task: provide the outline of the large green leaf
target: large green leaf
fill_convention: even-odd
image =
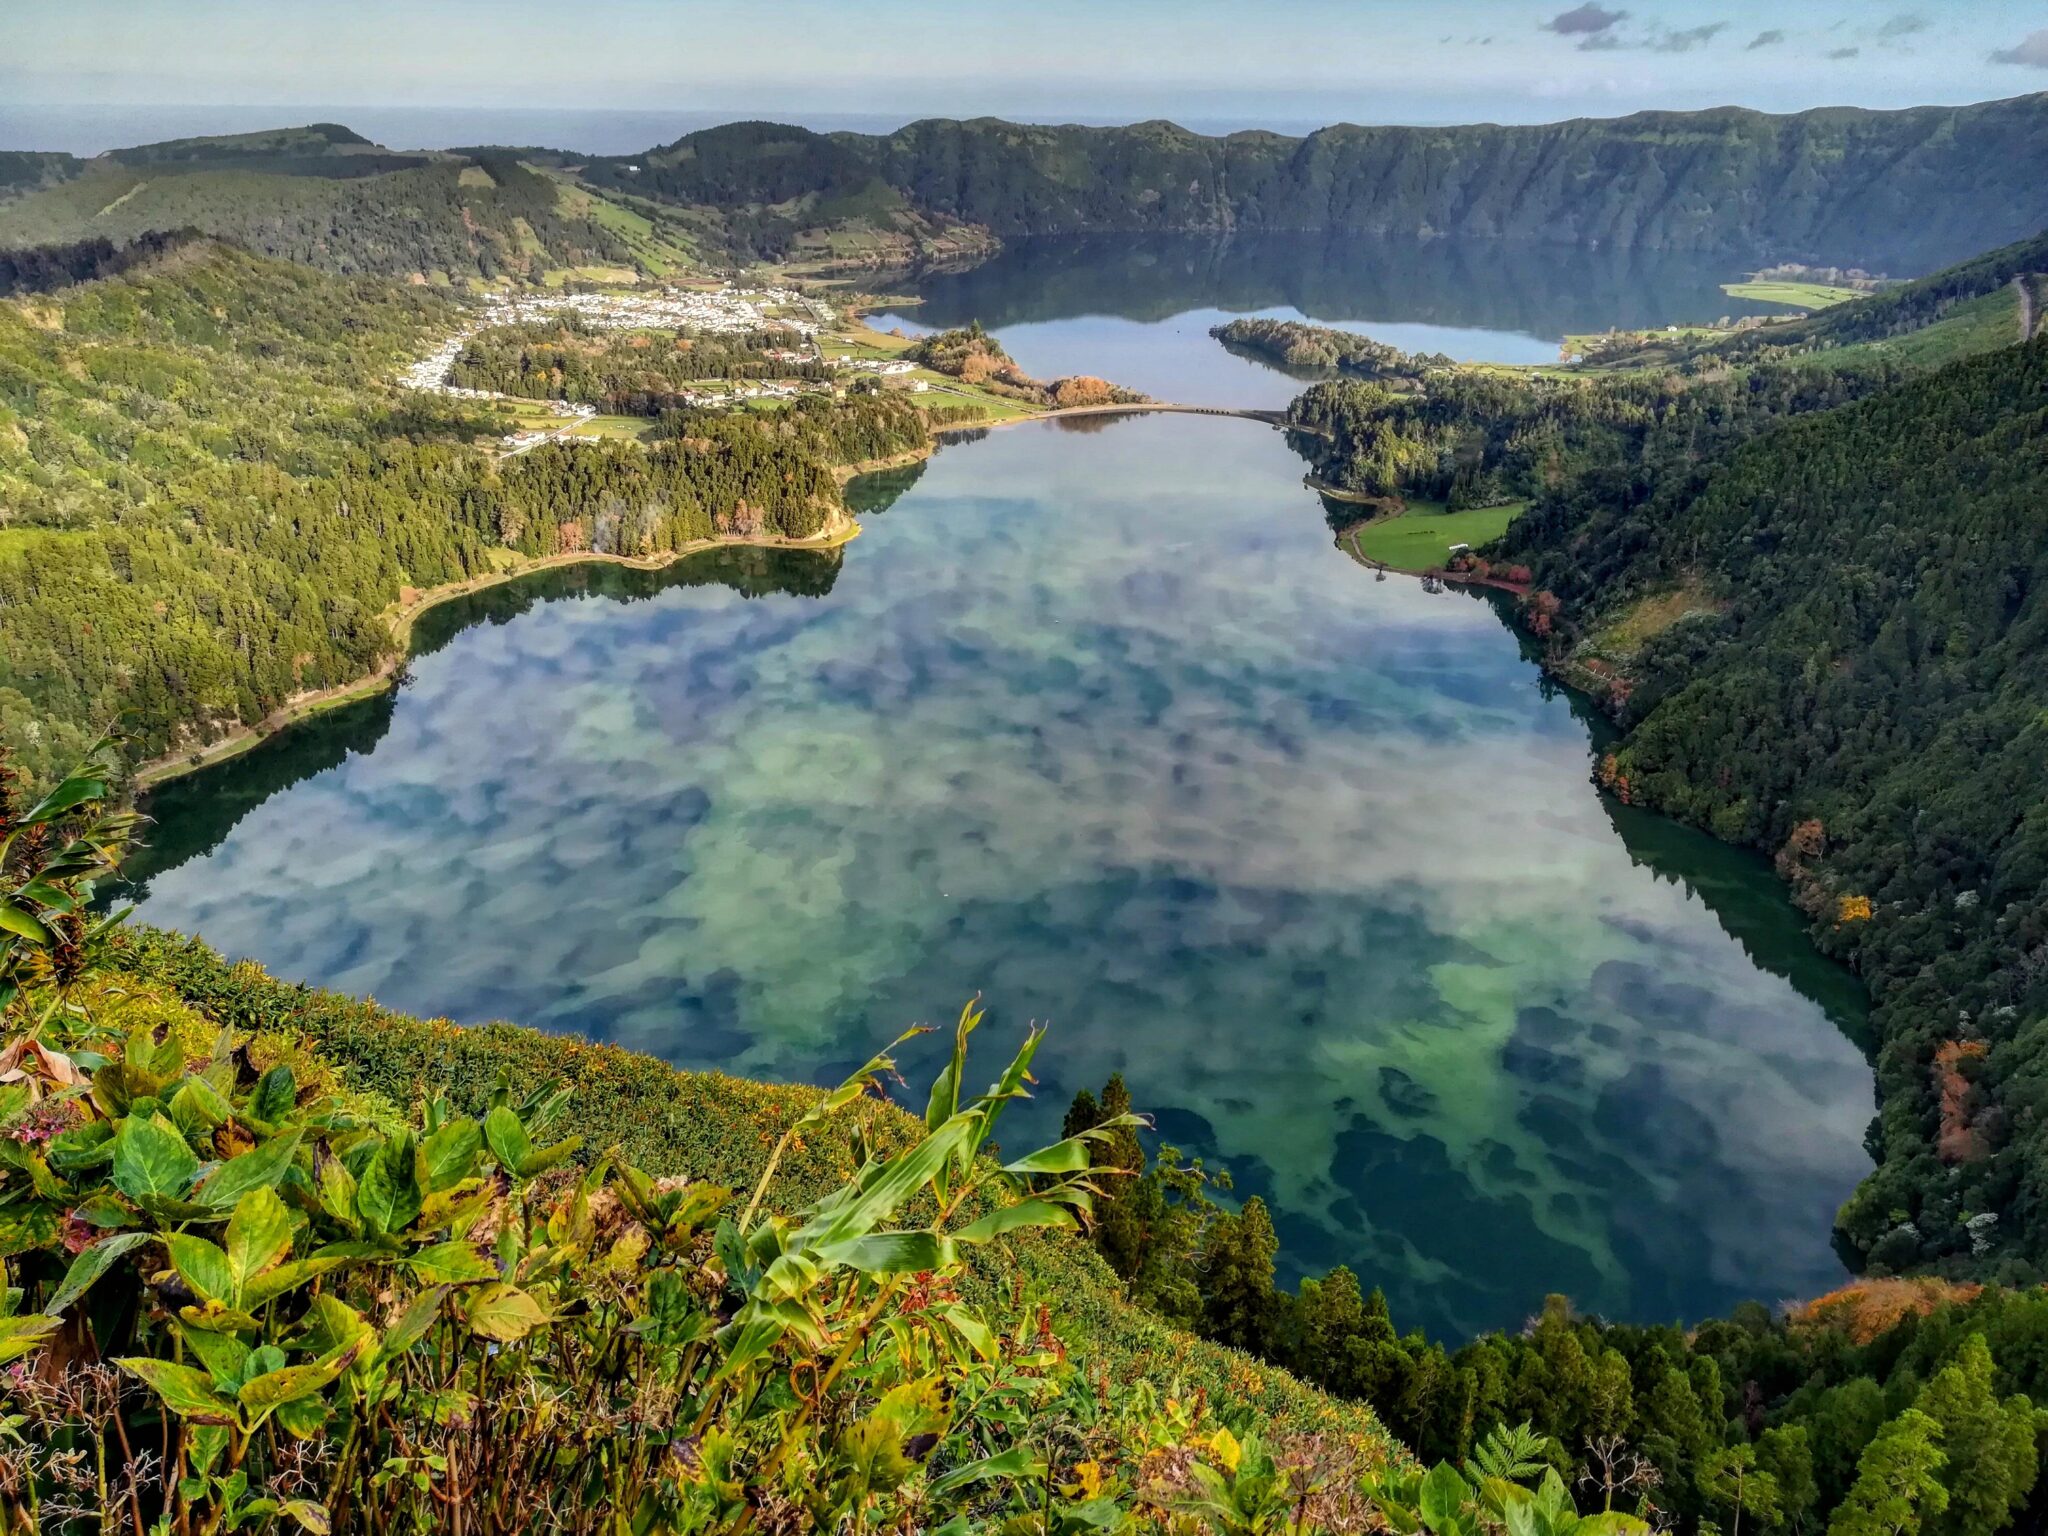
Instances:
[[[61,1318],[39,1314],[21,1315],[0,1317],[0,1364],[9,1361],[31,1352],[38,1347],[46,1337],[62,1326]]]
[[[424,1190],[429,1193],[437,1193],[451,1188],[474,1173],[482,1141],[481,1129],[473,1119],[463,1118],[451,1121],[423,1139],[420,1144],[418,1176]]]
[[[202,1077],[188,1077],[172,1097],[169,1106],[171,1119],[187,1135],[196,1135],[211,1131],[228,1120],[232,1113],[231,1106],[215,1087]]]
[[[925,1230],[867,1235],[821,1246],[816,1252],[821,1265],[844,1266],[866,1274],[917,1273],[950,1267],[957,1257],[951,1240]]]
[[[998,1081],[992,1085],[985,1096],[986,1107],[980,1142],[986,1142],[1007,1105],[1015,1097],[1026,1096],[1023,1085],[1029,1080],[1029,1067],[1047,1033],[1042,1026],[1028,1030],[1026,1038]]]
[[[216,1394],[211,1379],[205,1372],[168,1361],[143,1357],[119,1359],[116,1363],[141,1379],[153,1389],[172,1412],[189,1423],[230,1425],[237,1421],[233,1408]]]
[[[63,780],[20,818],[20,825],[34,825],[52,820],[81,805],[106,800],[109,787],[104,779],[87,772],[77,772]]]
[[[25,908],[8,899],[0,898],[0,929],[26,939],[39,946],[47,947],[54,943],[54,938],[49,929]]]
[[[1070,1210],[1046,1200],[1030,1198],[996,1210],[957,1230],[951,1235],[956,1243],[976,1244],[988,1241],[1016,1230],[1045,1227],[1072,1227],[1076,1222]]]
[[[1440,1461],[1423,1480],[1419,1496],[1419,1511],[1425,1523],[1440,1536],[1459,1531],[1463,1526],[1462,1512],[1470,1497],[1471,1488],[1453,1465]]]
[[[335,1356],[354,1346],[374,1347],[377,1333],[360,1313],[331,1294],[323,1293],[314,1297],[309,1305],[304,1330],[299,1339],[300,1346],[323,1358]]]
[[[97,1242],[81,1251],[70,1265],[62,1282],[48,1303],[50,1313],[61,1314],[100,1278],[106,1274],[121,1257],[149,1240],[147,1233],[126,1233]]]
[[[1641,1518],[1618,1511],[1602,1511],[1587,1516],[1577,1521],[1572,1527],[1573,1536],[1645,1536],[1650,1529],[1648,1523]]]
[[[466,1310],[467,1319],[471,1328],[482,1336],[502,1342],[516,1342],[548,1321],[547,1314],[533,1298],[518,1287],[501,1283],[488,1286],[474,1294]]]
[[[261,1187],[243,1196],[236,1206],[226,1228],[226,1255],[233,1287],[232,1296],[235,1306],[250,1307],[246,1294],[257,1277],[288,1254],[292,1239],[292,1222],[281,1199],[273,1188]]]
[[[191,1185],[199,1167],[199,1159],[175,1126],[161,1115],[144,1119],[132,1116],[123,1121],[115,1137],[111,1177],[114,1186],[131,1199],[139,1201],[149,1197],[181,1198]]]
[[[251,1348],[234,1334],[182,1326],[178,1328],[179,1337],[206,1369],[217,1389],[226,1392],[233,1392],[246,1377],[252,1352]]]
[[[300,1138],[297,1130],[270,1138],[258,1147],[231,1159],[206,1178],[194,1192],[196,1200],[216,1212],[232,1211],[251,1191],[274,1187],[283,1180],[292,1163]]]
[[[421,1292],[386,1330],[381,1341],[378,1358],[387,1361],[405,1353],[424,1338],[439,1318],[442,1305],[451,1290],[445,1286],[436,1286]]]
[[[925,1117],[927,1130],[934,1131],[958,1112],[961,1083],[964,1074],[967,1038],[979,1024],[983,1016],[970,1001],[963,1010],[956,1026],[952,1053],[948,1063],[935,1080],[929,1094]]]
[[[1061,1174],[1084,1171],[1091,1166],[1091,1151],[1087,1140],[1077,1136],[1047,1146],[1003,1166],[1005,1172],[1018,1175]]]
[[[880,1167],[862,1188],[845,1191],[821,1204],[811,1221],[791,1238],[791,1245],[833,1243],[866,1234],[931,1182],[960,1146],[972,1139],[981,1120],[978,1111],[964,1111],[895,1159]]]
[[[241,1403],[254,1415],[266,1414],[285,1404],[315,1395],[339,1378],[355,1358],[355,1350],[347,1350],[332,1358],[271,1371],[255,1376],[242,1385],[237,1395]]]
[[[312,1280],[350,1263],[380,1256],[383,1250],[368,1242],[346,1242],[326,1245],[303,1259],[278,1264],[250,1280],[243,1290],[243,1306],[254,1310]]]
[[[195,1234],[181,1233],[162,1234],[162,1239],[175,1271],[202,1302],[232,1308],[238,1296],[235,1278],[226,1253],[212,1242]]]
[[[997,1455],[966,1464],[933,1481],[929,1491],[934,1496],[944,1495],[964,1486],[984,1481],[1013,1479],[1034,1481],[1043,1476],[1044,1464],[1033,1457],[1028,1447],[1017,1446]]]
[[[405,1261],[420,1280],[428,1285],[463,1284],[500,1279],[498,1266],[491,1257],[476,1244],[464,1241],[449,1241],[427,1247],[409,1255]]]
[[[483,1135],[497,1161],[515,1177],[534,1154],[533,1146],[525,1128],[514,1111],[500,1104],[489,1112],[483,1127]]]
[[[249,1102],[249,1116],[267,1125],[281,1121],[289,1115],[297,1100],[297,1088],[295,1076],[290,1066],[279,1063],[263,1073]]]
[[[402,1137],[388,1141],[377,1150],[363,1171],[356,1197],[357,1212],[373,1233],[399,1233],[419,1215],[422,1200],[410,1138]]]

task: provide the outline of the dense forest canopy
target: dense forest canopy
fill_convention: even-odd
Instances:
[[[1871,1269],[2038,1275],[2048,1260],[2040,1164],[2042,1018],[2048,1011],[2048,854],[2042,817],[2048,794],[2039,739],[2048,649],[2048,344],[2039,341],[1966,361],[1834,410],[1807,414],[1704,461],[1594,469],[1539,500],[1503,544],[1562,605],[1560,636],[1591,640],[1633,600],[1694,585],[1698,612],[1650,637],[1622,674],[1624,735],[1602,773],[1615,792],[1777,854],[1826,949],[1851,961],[1873,991],[1880,1042],[1881,1167],[1841,1212],[1841,1239]]]
[[[499,432],[459,399],[401,393],[390,379],[461,321],[457,305],[422,288],[325,275],[203,241],[180,241],[124,275],[0,305],[0,738],[38,780],[55,772],[104,729],[119,724],[137,758],[200,745],[232,727],[258,722],[295,695],[353,682],[394,657],[395,638],[382,614],[406,592],[492,572],[504,557],[590,552],[655,557],[715,536],[812,539],[843,513],[837,466],[927,446],[930,417],[900,398],[804,399],[780,414],[670,413],[658,443],[551,445],[501,460],[476,445]],[[31,271],[72,258],[61,255],[11,261]]]
[[[1233,1211],[1210,1197],[1215,1175],[1167,1146],[1149,1158],[1135,1132],[1114,1129],[1092,1149],[1097,1166],[1140,1168],[1139,1178],[1112,1183],[1098,1200],[1091,1240],[1134,1300],[1193,1332],[1246,1351],[1340,1397],[1369,1402],[1384,1425],[1420,1456],[1469,1463],[1500,1428],[1526,1423],[1546,1441],[1530,1451],[1594,1503],[1653,1514],[1659,1527],[1705,1536],[1737,1519],[1768,1530],[1874,1536],[1864,1504],[1897,1436],[1915,1434],[1936,1451],[1919,1486],[1894,1492],[1922,1529],[1991,1535],[2011,1522],[2035,1530],[2041,1512],[2036,1439],[2047,1420],[2033,1405],[2048,1398],[2048,1292],[1920,1280],[1865,1280],[1778,1312],[1756,1301],[1694,1326],[1613,1324],[1575,1313],[1567,1297],[1553,1295],[1523,1329],[1453,1344],[1399,1331],[1382,1293],[1343,1264],[1289,1292],[1274,1284],[1278,1239],[1264,1202],[1255,1196]],[[1063,1129],[1111,1128],[1133,1103],[1121,1075],[1076,1096]],[[1932,1519],[1949,1504],[1968,1515],[1945,1526]]]
[[[345,275],[436,276],[452,281],[537,276],[547,268],[599,264],[633,266],[634,248],[620,230],[567,204],[563,183],[508,156],[382,160],[344,153],[307,159],[271,158],[255,153],[132,162],[123,155],[84,164],[74,176],[0,205],[0,245],[43,245],[99,237],[125,243],[157,229],[194,227],[263,254]]]

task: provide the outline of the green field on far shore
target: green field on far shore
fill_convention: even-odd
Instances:
[[[1806,309],[1818,309],[1868,296],[1857,289],[1824,284],[1793,281],[1757,280],[1723,285],[1723,291],[1733,298],[1777,304]]]
[[[1440,504],[1411,502],[1407,512],[1364,524],[1345,535],[1344,540],[1360,558],[1406,572],[1420,572],[1444,566],[1450,558],[1450,546],[1461,542],[1477,548],[1499,537],[1526,506],[1526,502],[1455,512],[1445,511]]]

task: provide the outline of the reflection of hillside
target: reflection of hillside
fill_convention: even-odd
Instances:
[[[147,846],[129,864],[129,881],[110,895],[122,901],[146,897],[149,879],[220,847],[242,818],[270,797],[376,747],[390,728],[396,695],[387,693],[310,716],[245,752],[211,768],[163,784],[150,795],[145,808],[156,821],[146,835]],[[601,563],[554,568],[430,608],[415,624],[413,656],[432,654],[474,624],[503,624],[545,602],[592,597],[621,602],[637,602],[678,587],[727,586],[747,597],[823,597],[832,590],[841,568],[843,551],[736,547],[708,551],[654,572]]]
[[[1153,321],[1202,307],[1243,313],[1289,305],[1316,319],[1406,321],[1518,331],[1544,336],[1764,311],[1727,297],[1718,286],[1742,275],[1738,258],[1494,242],[1413,244],[1347,237],[1267,236],[1231,237],[1097,237],[1014,241],[991,261],[967,271],[930,275],[917,287],[924,299],[915,316],[922,323],[945,327],[976,319],[993,328],[1097,313]]]
[[[843,497],[849,510],[857,517],[873,516],[886,511],[922,477],[929,461],[918,460],[907,465],[861,474],[850,480],[843,489]]]
[[[413,655],[431,655],[474,624],[505,624],[545,602],[592,597],[631,604],[677,588],[723,585],[749,598],[773,596],[821,597],[831,593],[841,569],[844,549],[805,550],[752,546],[736,546],[706,550],[654,571],[603,562],[556,567],[451,600],[422,613],[414,628]]]
[[[371,751],[387,733],[396,701],[389,691],[312,715],[223,763],[162,784],[149,795],[143,808],[154,820],[144,831],[142,850],[127,863],[128,880],[113,895],[121,901],[147,896],[148,880],[218,848],[242,818],[273,795],[344,762],[351,755]]]
[[[1602,804],[1633,861],[1661,877],[1678,883],[1703,902],[1757,968],[1781,979],[1818,1008],[1850,1039],[1868,1050],[1871,1044],[1868,1024],[1869,996],[1852,971],[1818,951],[1806,936],[1806,923],[1767,861],[1753,850],[1732,846],[1696,829],[1602,795]]]
[[[1784,981],[1823,1012],[1849,1039],[1868,1049],[1868,995],[1856,975],[1812,946],[1804,919],[1766,859],[1753,850],[1727,844],[1702,831],[1601,794],[1601,803],[1632,861],[1700,899],[1757,968]],[[1591,698],[1544,675],[1540,685],[1549,693],[1560,693],[1588,732],[1589,752],[1598,755],[1616,735],[1616,726]],[[1525,661],[1540,665],[1542,649],[1515,620],[1514,599],[1499,591],[1449,588],[1445,591],[1489,603],[1516,635]]]

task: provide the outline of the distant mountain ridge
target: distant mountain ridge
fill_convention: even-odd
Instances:
[[[1790,260],[1880,267],[1902,277],[1932,270],[2048,228],[2048,93],[1978,104],[1877,112],[1842,107],[1779,117],[1737,108],[1524,126],[1329,127],[1300,138],[1258,130],[1211,138],[1160,120],[1115,128],[1023,125],[992,119],[918,121],[888,135],[829,133],[754,121],[698,131],[637,156],[586,156],[545,148],[390,151],[335,123],[142,145],[87,159],[62,154],[0,153],[0,246],[65,243],[189,227],[332,271],[459,280],[623,265],[660,275],[691,249],[727,260],[832,258],[873,264],[985,254],[995,237],[1166,234],[1295,234],[1503,242],[1724,257],[1732,265]]]
[[[1000,236],[1191,230],[1341,231],[1401,238],[1452,236],[1666,249],[1721,249],[1783,259],[1839,261],[1901,256],[1921,271],[2015,240],[2048,225],[2048,93],[1972,105],[1880,112],[1836,107],[1782,117],[1736,108],[1535,125],[1431,128],[1334,126],[1300,138],[1261,131],[1209,138],[1161,121],[1114,128],[1020,125],[993,119],[921,121],[882,137],[747,122],[700,131],[637,157],[595,158],[583,167],[584,180],[684,204],[732,208],[886,191],[927,214],[987,227]]]

